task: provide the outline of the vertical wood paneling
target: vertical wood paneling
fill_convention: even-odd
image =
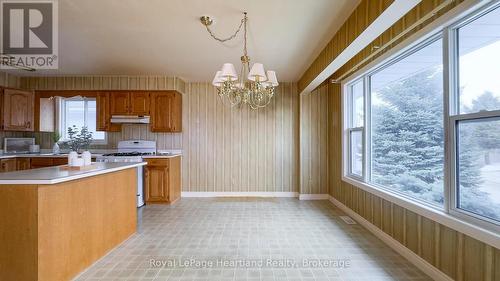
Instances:
[[[325,85],[310,93],[301,95],[300,100],[300,175],[301,182],[300,185],[300,194],[328,194],[329,170],[328,156],[329,152],[328,133],[328,84]]]
[[[6,87],[19,88],[20,86],[20,78],[14,75],[8,74],[10,73],[0,72],[0,86]]]

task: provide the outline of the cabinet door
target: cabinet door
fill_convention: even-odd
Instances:
[[[7,172],[16,171],[17,168],[16,163],[16,159],[4,159],[0,161],[0,170],[3,172]]]
[[[129,113],[133,115],[149,115],[150,113],[150,94],[145,92],[135,92],[130,94],[130,109]]]
[[[16,169],[19,170],[26,170],[31,169],[31,159],[29,158],[17,158],[16,161]]]
[[[3,129],[7,131],[34,131],[34,93],[29,91],[14,90],[5,88],[3,98]]]
[[[129,113],[129,96],[130,96],[128,92],[111,92],[109,98],[110,96],[110,111],[111,115],[128,115]]]
[[[181,132],[182,130],[182,96],[180,93],[176,92],[171,92],[170,94],[171,98],[170,107],[170,112],[169,116],[170,120],[170,131],[173,132]]]
[[[146,203],[169,203],[168,196],[169,189],[168,182],[168,166],[164,166],[148,165],[145,169],[145,191]]]
[[[153,93],[151,101],[152,117],[151,131],[156,132],[182,132],[182,95],[174,91],[170,91],[168,92],[161,92]]]
[[[96,101],[96,109],[97,113],[96,120],[96,130],[99,131],[108,131],[109,129],[110,122],[109,113],[109,103],[108,94],[104,92],[100,92],[97,94]]]

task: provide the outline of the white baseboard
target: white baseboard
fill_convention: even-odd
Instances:
[[[327,200],[329,199],[329,195],[327,194],[300,194],[299,196],[299,200]]]
[[[439,281],[452,281],[454,280],[436,268],[425,260],[390,236],[361,216],[331,196],[330,195],[328,200],[344,212],[351,217],[390,247],[408,260],[418,268],[428,275],[433,279]]]
[[[286,197],[288,198],[293,197],[298,197],[298,192],[181,192],[181,197],[203,198],[218,197]]]

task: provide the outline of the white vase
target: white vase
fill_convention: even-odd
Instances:
[[[60,152],[60,148],[57,142],[55,142],[52,149],[53,154],[59,154]]]
[[[85,151],[82,153],[82,157],[84,160],[84,165],[86,166],[91,165],[91,155],[90,151]]]

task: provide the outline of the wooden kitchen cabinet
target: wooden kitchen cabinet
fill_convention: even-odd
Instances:
[[[31,159],[29,158],[16,158],[16,170],[27,170],[31,169]]]
[[[111,111],[110,109],[111,115],[150,115],[150,98],[148,92],[111,92],[110,95]]]
[[[130,98],[130,94],[127,92],[113,92],[111,93],[110,94],[110,114],[113,115],[128,115],[129,113],[130,101],[129,96]]]
[[[35,169],[40,168],[49,167],[53,166],[53,162],[52,158],[48,157],[35,157],[31,158],[31,169]]]
[[[181,188],[181,157],[175,157],[171,158],[150,158],[146,159],[148,164],[145,168],[145,200],[146,204],[168,204],[173,203],[180,198]]]
[[[182,132],[182,95],[175,91],[169,91],[167,92],[158,92],[152,93],[151,98],[151,132]]]
[[[133,92],[135,93],[130,93],[129,102],[130,103],[129,114],[134,115],[149,115],[150,113],[150,94],[147,92]]]
[[[96,98],[96,108],[97,114],[96,123],[96,131],[118,132],[122,131],[121,130],[121,124],[112,124],[110,120],[111,120],[110,107],[110,93],[106,92],[98,92]]]
[[[17,170],[16,159],[14,158],[12,159],[2,159],[0,162],[0,171],[3,172],[8,172],[15,171]]]
[[[1,124],[2,129],[6,131],[34,131],[34,108],[35,96],[32,91],[28,91],[13,89],[3,89],[2,105]]]

